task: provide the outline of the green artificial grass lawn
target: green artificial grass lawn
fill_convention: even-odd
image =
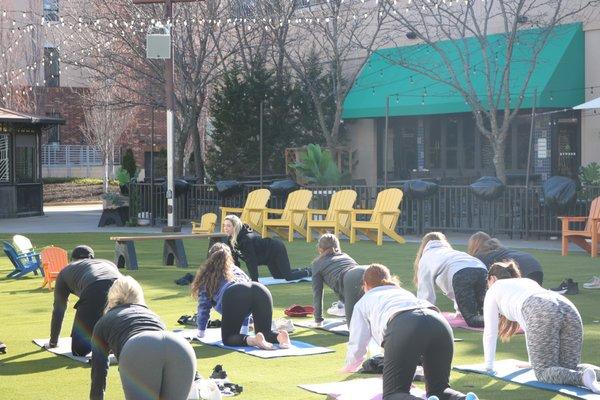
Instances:
[[[0,279],[0,340],[8,345],[8,353],[0,356],[0,399],[82,399],[88,397],[90,381],[90,367],[42,350],[32,343],[31,339],[48,337],[53,295],[46,289],[40,289],[41,278],[31,275],[19,280]],[[340,373],[345,357],[347,337],[297,327],[291,338],[334,349],[334,353],[266,360],[205,345],[194,344],[199,372],[207,377],[216,364],[222,364],[233,382],[244,385],[243,399],[316,399],[324,397],[298,389],[297,384],[331,382],[367,376]],[[176,322],[180,315],[195,313],[196,304],[189,294],[189,288],[175,285],[173,281],[196,268],[183,269],[161,266],[163,244],[157,240],[136,243],[140,268],[136,271],[123,271],[139,280],[144,289],[148,306],[161,317],[170,329],[180,328]],[[354,245],[343,242],[342,248],[360,263],[380,262],[388,266],[402,279],[405,288],[415,291],[412,282],[412,263],[417,248],[415,244],[399,245],[387,242],[380,248],[372,242],[360,242]],[[567,399],[551,392],[526,388],[474,374],[464,374],[452,371],[451,385],[462,392],[474,391],[483,399]],[[600,261],[581,253],[573,253],[566,258],[552,251],[532,251],[545,267],[545,287],[556,286],[566,275],[581,283],[598,273]],[[597,301],[600,292],[582,289],[580,295],[570,297],[581,312],[585,328],[583,362],[600,364],[600,308]],[[98,258],[114,259],[114,245],[108,233],[89,234],[34,234],[28,235],[37,248],[52,244],[70,250],[77,244],[91,244]],[[275,306],[274,318],[283,316],[283,309],[292,304],[312,304],[311,283],[270,286]],[[465,340],[455,345],[454,365],[483,362],[481,333],[456,329],[455,336]],[[298,240],[293,243],[286,243],[293,267],[307,267],[316,254],[315,246]],[[508,343],[498,345],[497,359],[512,358],[527,360],[523,334]],[[198,266],[204,259],[208,243],[204,240],[186,240],[185,245],[190,266]],[[109,370],[106,399],[123,399],[117,366]],[[62,336],[69,335],[74,313],[69,307],[63,325]],[[13,268],[7,258],[0,256],[0,274],[4,276]],[[438,304],[443,310],[452,310],[451,303],[439,293]],[[335,301],[332,291],[326,291],[326,302]],[[9,239],[9,235],[0,234],[0,239]],[[261,267],[264,274],[267,267]]]

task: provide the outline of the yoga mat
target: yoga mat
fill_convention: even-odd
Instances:
[[[588,400],[600,400],[600,394],[596,394],[582,387],[563,385],[559,385],[544,383],[537,380],[533,371],[531,368],[519,368],[516,364],[524,364],[524,362],[512,359],[497,361],[494,364],[496,375],[490,375],[485,369],[485,364],[479,364],[456,366],[453,369],[464,372],[472,372],[490,376],[499,379],[540,389],[556,392],[570,397]]]
[[[449,323],[452,328],[459,328],[467,330],[478,331],[483,332],[484,328],[480,328],[472,327],[468,326],[462,316],[456,316],[456,314],[452,312],[442,312],[443,315]],[[517,334],[522,334],[524,333],[522,329],[518,330]]]
[[[323,330],[337,334],[345,336],[349,336],[349,331],[348,327],[344,318],[333,318],[324,320],[322,326],[316,326],[314,321],[311,317],[303,320],[299,320],[295,319],[292,319],[293,323],[297,326],[306,328]]]
[[[259,277],[259,282],[266,286],[272,285],[285,284],[289,284],[303,282],[310,282],[312,281],[312,277],[308,277],[302,278],[296,280],[288,281],[284,279],[278,279],[270,277],[261,277],[260,279]]]
[[[204,344],[215,346],[244,353],[250,355],[266,359],[290,356],[301,356],[334,352],[334,350],[322,347],[314,346],[308,343],[292,340],[290,349],[279,349],[276,344],[274,350],[264,350],[249,346],[239,347],[227,346],[222,343],[221,336],[221,332],[220,328],[206,329],[204,338],[196,338],[197,330],[195,329],[175,330],[174,332],[181,335],[189,340],[199,341]]]
[[[91,359],[91,353],[84,357],[82,356],[75,356],[71,351],[71,337],[66,337],[64,338],[59,338],[58,346],[54,348],[44,349],[52,353],[70,358],[71,359],[83,363],[89,363]],[[42,348],[44,348],[44,345],[49,342],[48,338],[44,339],[33,339],[33,343]],[[110,364],[113,365],[117,364],[117,358],[112,354],[110,354],[109,357]]]
[[[373,377],[375,378],[355,379],[345,381],[319,384],[306,384],[298,385],[298,387],[313,393],[325,395],[337,400],[382,400],[382,377]],[[411,387],[411,395],[425,399],[425,391],[416,387]]]

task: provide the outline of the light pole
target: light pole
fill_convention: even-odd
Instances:
[[[263,186],[263,118],[264,104],[264,100],[261,100],[260,105],[260,117],[259,138],[259,142],[260,150],[259,148],[260,162],[260,183],[261,189]]]
[[[386,97],[385,120],[384,143],[383,149],[384,173],[384,187],[387,188],[388,182],[388,152],[389,118],[389,104],[390,94]]]

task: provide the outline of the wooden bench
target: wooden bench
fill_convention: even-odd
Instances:
[[[189,267],[183,243],[183,239],[200,239],[209,238],[209,248],[216,242],[226,242],[228,236],[224,233],[210,233],[208,234],[175,234],[121,237],[111,237],[110,240],[115,240],[115,262],[119,268],[125,267],[130,270],[138,269],[137,257],[134,243],[137,241],[160,240],[164,240],[163,251],[163,265],[176,265],[181,268]]]

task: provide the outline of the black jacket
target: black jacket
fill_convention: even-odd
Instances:
[[[500,262],[510,260],[514,260],[519,266],[522,276],[525,277],[534,272],[542,272],[542,267],[538,260],[530,254],[518,250],[505,248],[500,248],[487,254],[476,254],[475,256],[481,260],[486,265],[488,269],[496,262]]]
[[[250,277],[254,281],[258,281],[258,265],[267,265],[272,258],[273,248],[277,246],[278,242],[270,238],[263,238],[257,233],[251,229],[248,225],[244,224],[237,237],[237,242],[235,247],[232,246],[231,240],[227,241],[231,250],[236,265],[240,268],[240,260],[243,260],[246,264]]]

